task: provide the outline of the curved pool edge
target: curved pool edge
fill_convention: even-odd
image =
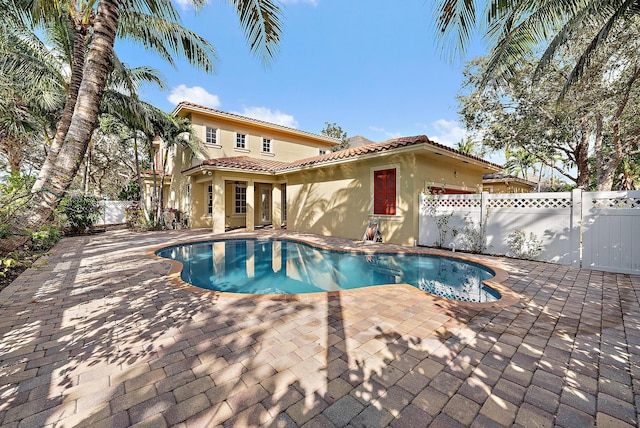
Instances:
[[[521,297],[502,283],[510,277],[506,270],[489,263],[477,259],[482,256],[463,253],[458,253],[426,247],[410,247],[393,244],[366,244],[343,238],[325,237],[316,235],[312,236],[302,236],[285,233],[276,233],[264,234],[253,232],[243,232],[238,234],[228,235],[213,234],[205,238],[199,239],[188,238],[150,249],[145,252],[145,256],[164,262],[170,263],[170,268],[166,275],[171,285],[199,294],[240,299],[261,299],[281,301],[297,301],[307,299],[323,299],[327,297],[356,294],[368,290],[372,287],[380,289],[402,288],[432,298],[440,304],[462,307],[470,307],[479,309],[507,307],[518,303]],[[166,248],[193,243],[233,240],[241,239],[278,239],[298,242],[322,249],[342,252],[378,254],[391,253],[439,256],[460,260],[477,264],[492,271],[495,275],[488,280],[484,280],[483,284],[499,293],[501,298],[493,302],[468,302],[441,297],[422,290],[409,284],[398,283],[381,285],[374,285],[352,289],[336,291],[294,294],[254,294],[236,293],[205,289],[188,283],[182,280],[181,275],[183,264],[178,261],[158,256],[155,253]],[[328,240],[343,240],[342,246],[331,245]]]

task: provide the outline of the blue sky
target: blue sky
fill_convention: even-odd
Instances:
[[[278,54],[267,67],[250,52],[233,9],[226,1],[212,0],[196,15],[191,7],[176,0],[176,5],[182,11],[184,25],[208,39],[215,46],[218,56],[215,74],[206,74],[180,61],[175,69],[150,52],[118,40],[116,49],[121,59],[131,66],[150,65],[160,70],[168,85],[165,91],[150,86],[142,89],[142,97],[165,111],[171,111],[177,102],[184,99],[219,109],[319,133],[327,122],[337,122],[350,136],[361,135],[376,142],[395,137],[422,134],[445,144],[454,145],[465,135],[458,121],[455,96],[459,92],[464,64],[462,59],[452,60],[444,54],[436,40],[431,2],[423,0],[404,0],[400,2],[385,0],[282,0],[284,29]],[[483,54],[483,47],[477,43],[467,54],[467,59]]]

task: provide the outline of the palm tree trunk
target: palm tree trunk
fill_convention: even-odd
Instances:
[[[37,178],[33,186],[32,191],[37,192],[43,187],[51,175],[54,164],[70,126],[77,100],[78,94],[83,77],[85,56],[86,52],[86,29],[75,26],[72,22],[74,30],[73,53],[70,83],[68,89],[65,105],[60,120],[57,125],[56,132],[44,162]]]
[[[578,171],[578,174],[576,183],[577,187],[583,190],[588,190],[589,184],[589,171],[588,158],[589,136],[590,136],[586,119],[581,120],[581,132],[580,141],[574,152]]]
[[[49,180],[33,195],[32,206],[15,217],[12,225],[16,231],[34,230],[45,223],[66,192],[77,172],[86,151],[97,120],[102,95],[111,66],[111,61],[119,17],[119,0],[99,0],[94,25],[94,32],[78,94],[77,101],[67,134],[56,158]],[[23,236],[14,236],[0,242],[0,250],[11,251],[25,242],[27,238]],[[82,53],[74,51],[74,57]]]
[[[11,141],[8,145],[8,152],[7,154],[9,166],[12,173],[19,173],[22,162],[23,157],[22,146],[17,143],[11,143]]]
[[[83,192],[84,196],[88,196],[89,190],[90,175],[91,165],[91,148],[89,148],[86,155],[85,160],[85,168],[83,180]]]
[[[168,144],[167,147],[164,151],[164,155],[162,161],[162,166],[160,184],[160,188],[159,199],[160,203],[159,212],[161,220],[161,224],[164,228],[166,226],[165,222],[164,213],[164,183],[166,176],[166,170],[168,154],[169,150],[168,151]]]

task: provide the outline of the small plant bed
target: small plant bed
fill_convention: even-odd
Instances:
[[[21,274],[30,267],[41,257],[48,254],[48,250],[36,250],[27,249],[23,250],[17,251],[4,256],[0,255],[0,291],[9,285]]]

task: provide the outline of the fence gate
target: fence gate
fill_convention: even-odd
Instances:
[[[613,192],[583,192],[582,209],[582,267],[624,273],[640,273],[640,191],[617,191]]]

